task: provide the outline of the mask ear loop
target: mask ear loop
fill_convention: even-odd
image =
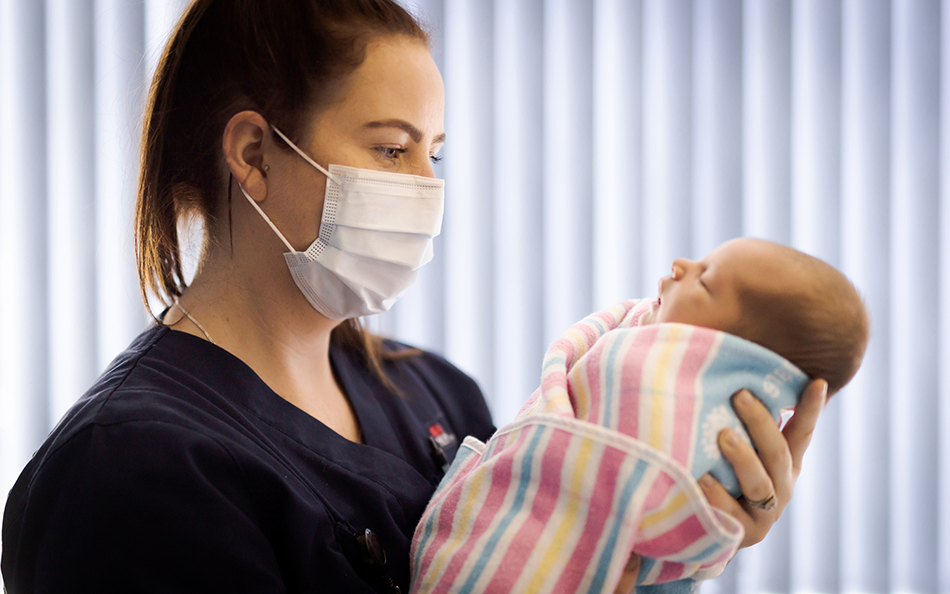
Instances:
[[[297,153],[310,164],[321,172],[331,180],[339,185],[342,185],[341,181],[339,180],[328,171],[318,164],[286,137],[281,131],[274,126],[271,126],[272,130],[280,137]]]
[[[290,252],[295,253],[297,252],[266,214],[256,202],[251,198],[240,184],[241,191],[250,203],[264,219],[271,228],[278,236],[288,249]]]

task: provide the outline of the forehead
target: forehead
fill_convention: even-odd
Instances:
[[[442,133],[444,101],[444,89],[441,76],[425,44],[407,36],[396,36],[374,40],[367,45],[365,58],[359,67],[344,80],[336,101],[326,108],[323,115],[334,120],[350,120],[361,125],[367,121],[393,119],[402,119],[408,121],[427,134],[436,135]]]
[[[782,246],[761,240],[745,238],[730,241],[722,245],[708,255],[706,261],[718,281],[730,285],[738,290],[743,289],[755,291],[783,292],[797,290],[809,282],[793,253]]]

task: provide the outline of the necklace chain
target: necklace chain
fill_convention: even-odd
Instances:
[[[178,307],[189,320],[203,333],[205,337],[211,344],[216,345],[215,341],[211,337],[210,335],[202,325],[184,308],[180,302],[176,298],[175,303]]]

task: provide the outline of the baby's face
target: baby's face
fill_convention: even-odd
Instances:
[[[673,262],[671,275],[660,279],[659,293],[650,310],[640,318],[640,325],[667,322],[685,323],[737,334],[742,322],[743,310],[740,298],[742,289],[781,291],[796,276],[794,267],[787,266],[787,258],[769,242],[754,239],[743,238],[732,240],[718,247],[700,261],[678,259]]]

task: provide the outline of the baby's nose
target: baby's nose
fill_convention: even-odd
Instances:
[[[681,258],[680,258],[673,261],[672,266],[672,271],[671,275],[673,280],[680,280],[684,276],[686,271],[688,267],[689,261]]]

